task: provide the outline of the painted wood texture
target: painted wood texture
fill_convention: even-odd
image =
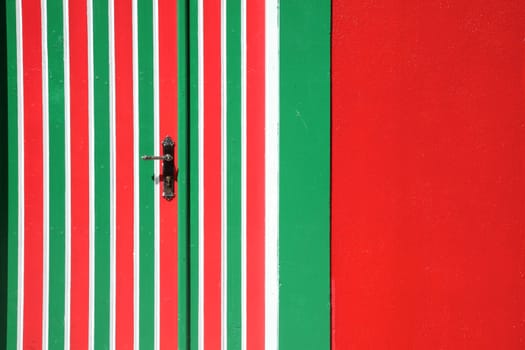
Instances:
[[[271,186],[272,192],[266,192],[266,183],[277,179],[279,158],[277,125],[279,120],[278,103],[278,7],[276,1],[195,1],[190,2],[190,90],[190,172],[194,174],[195,187],[190,187],[190,201],[197,204],[190,206],[191,230],[191,286],[190,293],[199,297],[191,305],[191,314],[195,316],[191,325],[191,348],[209,349],[272,348],[277,341],[278,279],[277,261],[278,257],[278,208],[273,204],[278,197],[277,184]],[[265,89],[268,83],[276,93],[270,95]],[[271,32],[270,40],[266,40],[265,32]],[[267,149],[266,144],[273,144],[275,148]],[[270,16],[259,16],[269,10]],[[273,65],[266,64],[268,56]],[[271,113],[267,112],[266,106],[270,106]]]
[[[525,279],[524,229],[525,225],[525,132],[524,65],[525,5],[524,1],[430,2],[351,1],[333,0],[332,60],[332,348],[337,349],[522,349],[524,345]]]
[[[190,185],[190,294],[195,297],[190,302],[190,340],[192,349],[260,349],[329,348],[329,170],[330,140],[329,59],[330,3],[319,1],[278,3],[272,0],[214,1],[190,0],[189,76],[190,80]]]
[[[17,0],[8,2],[9,164],[8,309],[7,348],[144,349],[262,349],[329,348],[329,166],[330,144],[329,55],[330,5],[324,1],[288,2],[249,0],[146,0]],[[169,134],[178,141],[176,160],[180,167],[177,200],[169,203],[161,199],[162,183],[155,185],[151,175],[159,176],[161,164],[139,161],[141,154],[161,154],[161,140]]]
[[[178,292],[178,242],[177,200],[166,203],[151,176],[161,168],[140,160],[139,155],[158,153],[161,140],[169,133],[177,142],[178,130],[177,3],[144,1],[119,0],[111,1],[18,0],[7,3],[8,123],[9,200],[7,281],[6,348],[174,348],[179,342],[178,332],[179,304]]]
[[[329,279],[330,269],[330,53],[330,2],[321,0],[305,1],[294,0],[280,2],[280,115],[279,134],[280,156],[279,189],[280,193],[279,206],[280,210],[279,269],[280,282],[279,349],[328,349],[330,345],[329,329],[330,291]]]

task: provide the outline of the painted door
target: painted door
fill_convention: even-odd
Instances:
[[[184,195],[185,187],[175,188],[178,197],[169,202],[162,198],[163,185],[151,179],[160,175],[160,162],[140,161],[140,155],[160,155],[162,139],[169,135],[179,144],[178,110],[186,108],[178,104],[179,78],[184,82],[185,74],[179,74],[178,45],[179,21],[177,2],[168,0],[152,1],[113,0],[109,1],[7,0],[9,175],[7,348],[142,349],[185,347],[186,338],[179,335],[179,325],[185,324],[184,290],[184,268],[178,273],[180,257],[178,251],[178,238],[185,247],[184,220],[178,221],[178,202]]]
[[[9,209],[8,213],[7,348],[184,349],[328,349],[330,345],[329,292],[330,26],[330,5],[327,1],[223,0],[157,0],[9,0],[7,7]],[[177,142],[176,160],[179,170],[175,201],[164,201],[162,185],[151,180],[160,174],[160,163],[139,160],[141,155],[160,155],[162,139],[169,134]]]
[[[334,0],[332,42],[332,269],[332,345],[334,349],[523,349],[525,345],[525,162],[525,96],[524,92],[525,36],[525,3],[519,0],[501,1],[383,1]]]

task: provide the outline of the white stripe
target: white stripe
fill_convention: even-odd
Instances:
[[[154,278],[154,349],[160,349],[160,258],[160,189],[158,183],[154,187]],[[153,71],[154,111],[154,155],[160,155],[160,128],[159,123],[160,109],[159,92],[160,88],[159,77],[159,30],[158,1],[156,0],[153,3]],[[154,162],[154,168],[155,176],[160,175],[160,162]]]
[[[114,11],[114,0],[109,0],[109,6],[108,10],[109,18],[109,82],[110,94],[109,98],[110,108],[110,121],[109,125],[110,139],[110,342],[109,346],[111,350],[115,349],[116,333],[116,265],[116,171],[115,167],[116,155],[116,84],[115,61],[115,34]]]
[[[247,268],[246,264],[247,260],[247,210],[246,206],[247,180],[247,169],[246,165],[247,159],[247,107],[246,100],[247,94],[246,89],[247,79],[246,66],[247,62],[246,39],[246,0],[241,0],[241,350],[247,350]]]
[[[279,290],[278,252],[279,218],[279,19],[278,12],[279,0],[267,0],[265,4],[265,199],[265,320],[265,349],[272,350],[278,350]]]
[[[65,149],[65,241],[65,305],[64,340],[64,348],[70,349],[70,344],[71,304],[71,237],[71,163],[70,132],[70,122],[71,118],[70,111],[70,62],[69,39],[69,28],[68,23],[69,15],[68,0],[63,0],[63,21],[64,43],[64,113],[65,135],[64,141]]]
[[[198,225],[198,234],[199,238],[198,247],[198,328],[198,350],[204,350],[204,256],[204,164],[204,98],[203,93],[204,75],[204,56],[203,33],[203,0],[198,0],[198,83]]]
[[[137,0],[132,0],[132,20],[133,42],[133,125],[133,135],[134,139],[133,144],[133,148],[134,154],[133,158],[134,200],[134,349],[139,350],[139,321],[140,317],[139,312],[140,292],[139,288],[140,284],[139,276],[140,242],[140,225],[139,216],[140,212],[139,205],[140,201],[139,182],[139,123],[138,119],[139,115],[138,88],[138,33],[137,4]]]
[[[88,54],[88,121],[89,143],[89,209],[89,313],[88,318],[89,322],[88,337],[88,349],[92,350],[94,347],[94,299],[95,281],[94,277],[95,273],[95,220],[94,216],[95,204],[94,206],[95,190],[94,159],[94,132],[94,88],[93,35],[93,5],[92,0],[87,0],[87,26]]]
[[[228,277],[227,254],[228,231],[227,228],[227,175],[228,175],[227,168],[227,83],[226,34],[226,0],[221,0],[221,91],[221,169],[221,220],[222,224],[221,231],[221,258],[222,262],[221,275],[221,283],[222,289],[221,302],[222,300],[221,308],[222,320],[221,324],[222,340],[222,349],[227,350],[228,339],[227,338],[228,323],[227,312],[227,283]]]
[[[18,267],[17,320],[17,347],[19,350],[23,349],[23,323],[24,301],[24,208],[24,117],[24,96],[23,91],[24,87],[23,78],[24,73],[23,60],[22,12],[21,5],[21,0],[16,0],[16,26],[17,48],[17,89],[18,125],[18,219]]]
[[[41,0],[41,7],[42,67],[42,110],[43,150],[43,176],[42,180],[43,186],[43,285],[42,314],[42,348],[47,350],[48,344],[49,310],[49,216],[49,111],[48,88],[48,61],[47,38],[47,18],[46,14],[47,4],[47,0]]]

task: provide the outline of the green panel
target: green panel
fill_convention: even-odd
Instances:
[[[109,94],[109,41],[108,4],[107,0],[91,0],[93,4],[93,41],[94,105],[94,171],[95,179],[94,183],[95,229],[95,256],[94,327],[94,349],[109,349],[110,311],[110,138],[109,123],[110,119]]]
[[[241,349],[241,211],[241,59],[241,15],[240,0],[231,0],[226,2],[226,77],[227,81],[226,92],[227,100],[226,104],[227,116],[227,203],[227,316],[227,349],[232,350]]]
[[[280,285],[279,346],[281,350],[296,349],[330,349],[330,282],[329,277],[330,181],[330,1],[318,0],[290,0],[280,2],[280,209],[279,262]]]
[[[58,349],[64,348],[64,322],[65,300],[65,154],[64,91],[64,52],[62,6],[62,0],[47,0],[48,75],[49,119],[49,149],[53,151],[49,155],[49,223],[50,227],[49,250],[49,348]]]
[[[6,13],[6,8],[3,3],[0,7],[0,105],[0,157],[3,159],[8,159],[8,126],[7,81],[7,71],[6,23],[5,19]],[[2,195],[0,199],[0,286],[7,286],[8,270],[8,234],[3,234],[8,232],[8,195]],[[0,347],[5,347],[6,338],[7,316],[7,288],[0,288]],[[7,194],[8,188],[8,167],[4,166],[0,168],[0,193]]]
[[[141,349],[152,349],[154,345],[154,323],[155,279],[154,262],[154,220],[155,216],[154,207],[154,185],[151,178],[154,173],[154,163],[141,161],[139,165],[140,227],[139,288],[140,292],[139,311],[139,341]],[[138,27],[138,60],[139,80],[138,84],[139,122],[139,154],[154,154],[154,110],[153,75],[153,2],[149,0],[138,1]]]
[[[7,63],[7,75],[1,75],[7,78],[7,95],[8,163],[8,185],[7,194],[9,204],[7,210],[8,214],[7,251],[7,274],[7,325],[2,325],[6,330],[5,349],[16,349],[17,343],[17,291],[18,269],[18,157],[17,96],[17,59],[16,36],[16,12],[15,1],[5,1],[6,16],[5,21],[0,21],[6,25]],[[2,97],[6,94],[2,92]],[[0,338],[1,342],[5,341]],[[5,55],[4,51],[1,55]]]
[[[198,246],[199,242],[198,237],[198,171],[198,0],[189,0],[189,74],[188,78],[189,82],[189,139],[187,143],[190,151],[189,158],[189,172],[187,176],[189,192],[189,225],[188,229],[190,234],[189,251],[190,273],[190,292],[188,296],[190,336],[189,350],[198,350],[198,258]]]
[[[188,4],[187,0],[178,0],[177,18],[178,30],[178,141],[177,147],[179,172],[178,177],[178,239],[179,255],[178,291],[179,301],[178,308],[179,314],[178,318],[179,326],[179,349],[188,349],[189,345],[190,328],[188,324],[189,320],[189,297],[191,294],[189,288],[189,264],[188,260],[189,254],[189,198],[188,193],[189,169],[188,128],[189,115],[188,111],[189,93],[188,68],[188,33]]]

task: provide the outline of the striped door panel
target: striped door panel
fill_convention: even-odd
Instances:
[[[329,298],[329,192],[330,160],[329,51],[330,4],[324,1],[230,0],[151,1],[133,0],[97,1],[19,0],[8,2],[10,184],[9,201],[9,259],[8,348],[92,348],[289,349],[328,349],[330,345]],[[160,196],[162,186],[155,186],[150,177],[160,171],[158,164],[138,161],[141,154],[159,154],[161,140],[168,134],[176,138],[180,168],[176,202],[165,202]]]
[[[330,154],[329,59],[330,3],[322,1],[232,0],[190,0],[189,74],[190,84],[190,178],[195,180],[190,183],[190,316],[190,336],[192,349],[328,349],[330,344],[329,301],[329,158]]]
[[[160,198],[161,186],[152,182],[152,174],[159,175],[159,164],[138,161],[141,154],[159,154],[161,140],[168,134],[176,139],[178,134],[177,115],[178,74],[177,53],[177,4],[172,1],[150,1],[122,0],[106,1],[18,0],[7,3],[9,50],[9,154],[10,184],[18,184],[10,190],[8,322],[7,348],[63,348],[82,349],[175,348],[178,343],[178,269],[177,200],[168,202]]]

